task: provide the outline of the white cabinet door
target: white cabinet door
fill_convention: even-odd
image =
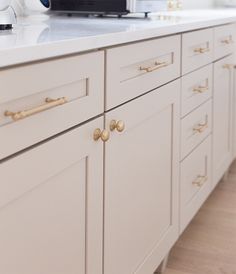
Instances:
[[[214,64],[214,83],[213,106],[213,187],[217,184],[229,166],[233,158],[233,143],[232,139],[233,133],[232,119],[233,99],[233,71],[232,67],[233,61],[233,57],[229,56],[219,61]]]
[[[146,274],[153,273],[178,237],[179,185],[179,127],[180,111],[179,107],[180,89],[180,81],[176,81],[137,99],[106,114],[106,127],[109,128],[112,120],[125,122],[125,128],[122,133],[115,129],[111,134],[111,140],[105,146],[105,216],[104,274]],[[118,129],[122,130],[122,122],[118,122]]]
[[[102,227],[103,201],[103,145],[101,141],[93,142],[93,131],[98,127],[103,127],[103,117],[89,123],[22,154],[15,158],[0,164],[0,246],[0,273],[11,274],[102,274],[102,239],[103,231]]]

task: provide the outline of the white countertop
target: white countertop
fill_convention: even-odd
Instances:
[[[116,18],[83,18],[76,16],[72,17],[60,16],[34,16],[18,19],[18,24],[14,27],[13,31],[0,31],[0,67],[8,66],[33,61],[70,54],[103,48],[150,38],[163,36],[227,23],[236,22],[236,10],[232,9],[219,9],[217,10],[199,10],[171,12],[165,12],[151,15],[147,20],[142,17],[132,16],[120,19]]]

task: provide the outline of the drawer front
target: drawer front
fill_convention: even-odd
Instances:
[[[0,79],[2,90],[0,101],[0,133],[1,137],[0,152],[0,159],[1,159],[34,144],[74,126],[104,112],[104,52],[97,52],[84,55],[65,58],[46,62],[38,63],[0,71]]]
[[[213,29],[207,29],[205,30],[196,31],[192,32],[183,34],[182,49],[182,71],[183,75],[199,68],[212,62],[213,60]]]
[[[214,47],[215,45],[214,52],[214,56],[215,60],[221,58],[234,52],[234,26],[232,25],[227,25],[223,26],[217,27],[214,29]]]
[[[212,101],[210,100],[201,106],[183,119],[182,118],[181,132],[182,136],[181,137],[181,153],[182,159],[185,157],[198,145],[212,132]]]
[[[209,65],[205,67],[185,76],[182,79],[182,117],[186,115],[206,101],[212,96],[212,92],[213,70],[212,65]]]
[[[107,50],[107,68],[106,91],[106,108],[107,110],[112,108],[160,86],[180,76],[180,36],[175,36],[171,37],[158,39],[110,49]]]
[[[211,184],[212,180],[211,171],[212,167],[211,148],[211,136],[209,136],[202,144],[181,163],[181,219],[181,231],[183,231],[199,209],[209,194],[211,190]]]

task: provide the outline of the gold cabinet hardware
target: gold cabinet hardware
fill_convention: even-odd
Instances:
[[[235,66],[232,64],[225,64],[224,66],[223,64],[223,69],[227,69],[230,70],[234,68]]]
[[[141,65],[140,70],[140,71],[144,71],[149,73],[150,72],[154,72],[152,71],[158,70],[167,66],[171,64],[167,62],[155,62],[155,66],[151,67],[153,66],[147,67],[142,67]]]
[[[169,0],[167,3],[168,9],[169,11],[174,10],[175,6],[175,5],[173,0]]]
[[[226,45],[230,44],[233,44],[234,42],[232,38],[227,38],[229,39],[225,39],[221,41],[223,44],[228,44]]]
[[[198,176],[197,178],[192,184],[198,187],[202,187],[208,179],[208,177],[206,176]]]
[[[108,130],[102,130],[98,128],[94,131],[93,137],[95,141],[98,141],[100,138],[103,142],[107,142],[110,138],[110,134]]]
[[[119,132],[123,132],[125,129],[125,124],[124,122],[120,120],[121,121],[112,120],[110,123],[110,130],[112,131],[117,130]]]
[[[197,124],[199,125],[193,128],[194,132],[203,133],[208,127],[208,122],[207,122],[203,124],[199,123],[201,124]]]
[[[195,51],[193,52],[203,54],[209,52],[210,52],[210,48],[209,47],[205,48],[199,47],[201,48],[197,48],[193,50]]]
[[[182,1],[177,1],[177,4],[176,5],[177,9],[182,9],[183,7]]]
[[[5,111],[4,115],[7,117],[11,117],[13,121],[18,121],[22,119],[26,118],[38,113],[48,110],[57,106],[63,105],[63,104],[67,103],[67,99],[64,97],[56,99],[46,98],[45,100],[45,104],[39,106],[28,110],[25,110],[17,112]]]
[[[193,91],[197,93],[203,93],[209,91],[209,87],[207,86],[200,86],[193,89]]]

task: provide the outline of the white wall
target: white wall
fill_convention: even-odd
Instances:
[[[198,9],[204,8],[208,8],[213,7],[214,3],[214,0],[182,0],[184,9],[191,9],[200,8]]]

